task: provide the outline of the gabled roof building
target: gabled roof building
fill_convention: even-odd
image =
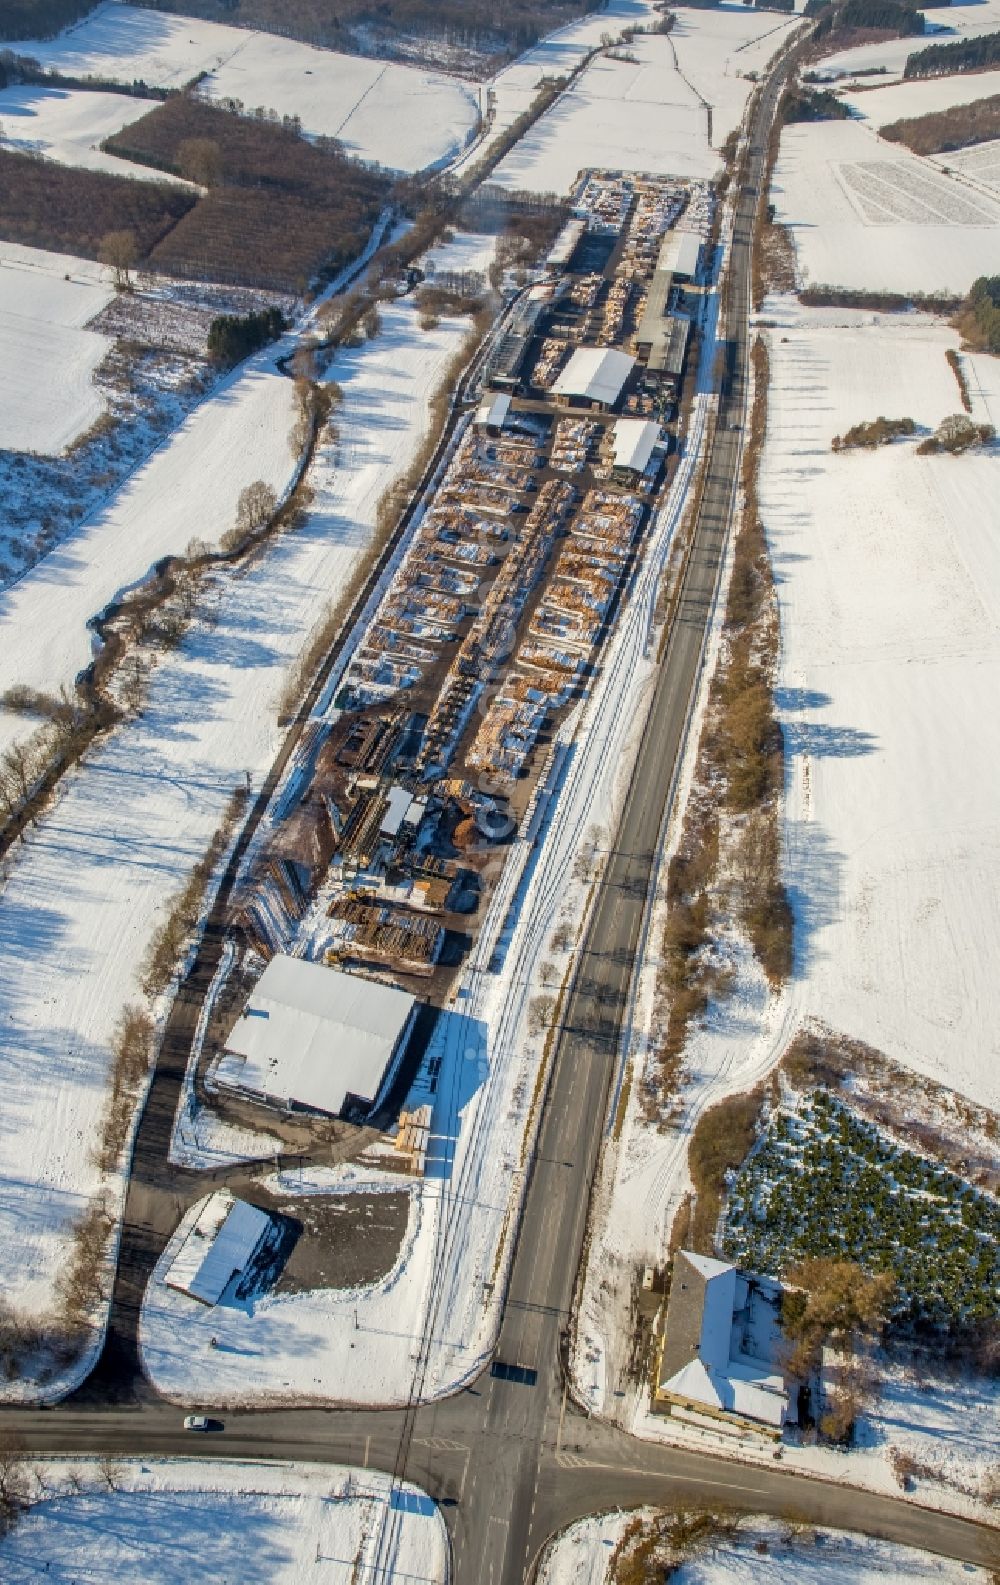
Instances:
[[[744,1275],[728,1262],[681,1250],[675,1255],[655,1398],[656,1406],[668,1409],[674,1404],[700,1412],[734,1416],[778,1429],[791,1417],[784,1377],[769,1358],[758,1357],[755,1347],[764,1352],[774,1325],[761,1326],[761,1311],[773,1316],[780,1292],[774,1284]]]

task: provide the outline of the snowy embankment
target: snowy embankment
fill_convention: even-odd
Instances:
[[[880,140],[868,124],[852,120],[785,126],[772,187],[777,220],[789,227],[796,251],[800,285],[825,285],[859,290],[963,295],[977,276],[994,273],[1000,248],[1000,202],[987,190],[957,178],[899,145]]]
[[[619,57],[600,55],[498,166],[495,178],[508,188],[568,192],[580,170],[589,166],[710,179],[721,169],[720,146],[742,117],[753,83],[746,73],[761,70],[793,24],[768,13],[684,10],[670,35],[637,36]]]
[[[370,1575],[411,1585],[447,1585],[449,1544],[440,1510],[417,1488],[407,1485],[392,1494],[388,1478],[372,1471],[347,1467],[192,1460],[129,1461],[103,1466],[82,1458],[71,1465],[55,1461],[35,1461],[28,1479],[31,1508],[0,1541],[0,1573],[7,1585],[27,1585],[41,1577],[66,1585],[85,1579],[93,1585],[116,1585],[123,1580],[143,1581],[143,1585],[187,1585],[195,1577],[244,1585],[346,1585]]]
[[[114,296],[107,269],[93,262],[0,242],[0,361],[5,373],[0,406],[0,448],[53,454],[62,450],[104,413],[104,401],[91,376],[112,343],[109,337],[83,328]]]
[[[321,49],[279,36],[133,7],[110,0],[52,40],[26,41],[17,48],[39,60],[44,67],[72,76],[144,82],[157,87],[179,88],[200,76],[199,91],[208,99],[240,99],[248,110],[261,106],[284,116],[298,116],[307,135],[337,137],[349,154],[409,172],[440,164],[462,147],[477,125],[478,95],[474,84],[427,70]]]
[[[167,901],[177,892],[219,825],[228,795],[248,771],[258,785],[282,740],[276,713],[284,684],[310,632],[342,591],[370,542],[378,497],[412,458],[426,429],[429,396],[468,329],[464,321],[444,320],[434,332],[418,329],[416,306],[409,300],[383,308],[381,335],[358,349],[340,352],[328,372],[344,389],[337,446],[322,446],[308,478],[316,494],[303,527],[275,539],[246,568],[219,572],[208,582],[203,603],[210,620],[196,620],[178,648],[164,655],[152,676],[148,705],[138,719],[114,733],[64,780],[56,804],[16,851],[0,902],[0,1012],[4,1028],[5,1126],[0,1144],[0,1286],[13,1306],[38,1318],[50,1314],[72,1222],[102,1183],[91,1158],[104,1110],[111,1034],[123,1004],[136,998],[139,968]],[[163,515],[176,519],[178,536],[215,535],[221,523],[208,515],[225,468],[226,454],[211,445],[188,451],[188,468],[176,468],[129,521],[133,532],[161,533]],[[224,417],[249,479],[260,475],[269,444],[290,468],[285,408],[275,425],[267,394],[256,431],[241,432],[249,417],[242,400]],[[238,383],[262,382],[290,402],[291,381],[252,372]],[[9,630],[24,650],[35,635],[29,626]],[[71,577],[74,559],[66,548],[60,554]],[[57,603],[61,585],[43,589]],[[47,609],[39,596],[35,622]]]
[[[181,181],[167,173],[118,158],[102,151],[99,144],[159,105],[159,101],[119,93],[70,90],[35,84],[4,88],[0,93],[0,139],[9,150],[40,156],[62,164],[150,181]]]
[[[754,1585],[764,1577],[773,1585],[884,1585],[888,1581],[929,1582],[952,1585],[972,1579],[988,1580],[987,1571],[910,1548],[846,1532],[755,1518],[742,1520],[734,1534],[696,1542],[686,1558],[669,1573],[673,1585]],[[538,1585],[610,1585],[609,1565],[614,1550],[638,1514],[615,1512],[580,1520],[556,1537],[542,1557]]]
[[[595,828],[612,826],[624,789],[654,676],[653,617],[660,575],[684,506],[710,408],[714,296],[708,295],[701,388],[694,405],[686,451],[588,698],[559,734],[562,771],[558,793],[548,806],[543,843],[522,834],[511,848],[453,1002],[439,1019],[408,1104],[433,1103],[427,1175],[415,1189],[405,1251],[388,1279],[368,1289],[265,1296],[254,1303],[253,1313],[221,1306],[209,1313],[154,1278],[146,1292],[141,1327],[144,1367],[158,1388],[178,1400],[222,1403],[327,1400],[378,1403],[407,1402],[417,1372],[424,1398],[445,1394],[477,1371],[494,1340],[510,1248],[508,1237],[523,1189],[526,1136],[545,1035],[531,1024],[530,1004],[544,983],[542,964],[552,964],[556,982],[565,973],[593,874]],[[349,1167],[306,1176],[316,1193],[371,1186],[372,1174]],[[285,1187],[298,1191],[299,1174]]]
[[[214,545],[235,524],[239,492],[252,481],[263,480],[280,495],[289,483],[297,460],[289,444],[295,413],[293,382],[275,370],[273,352],[260,354],[224,380],[114,496],[75,529],[15,585],[0,595],[0,693],[18,683],[52,694],[70,688],[91,659],[93,638],[87,622],[124,590],[147,576],[153,564],[164,555],[183,553],[193,538]],[[8,712],[0,712],[0,749],[27,735],[35,723]]]

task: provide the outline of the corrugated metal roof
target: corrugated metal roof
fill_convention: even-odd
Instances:
[[[614,427],[613,442],[614,449],[613,458],[615,466],[634,470],[640,473],[644,471],[660,438],[660,427],[654,421],[630,418],[617,419]]]
[[[629,355],[615,349],[595,347],[580,347],[574,353],[566,367],[559,376],[553,388],[555,394],[574,396],[610,404],[616,401],[636,361]]]
[[[219,1191],[209,1199],[178,1251],[165,1277],[167,1284],[209,1305],[217,1304],[235,1276],[243,1273],[259,1249],[272,1224],[267,1213],[245,1202],[233,1199],[228,1191]]]
[[[661,244],[656,269],[675,276],[689,278],[696,275],[702,239],[696,234],[689,231],[669,231]]]
[[[227,1049],[246,1058],[237,1080],[240,1086],[283,1103],[290,1101],[336,1115],[342,1111],[348,1094],[373,1103],[414,1006],[414,997],[400,990],[306,960],[280,955],[270,961],[227,1040]]]

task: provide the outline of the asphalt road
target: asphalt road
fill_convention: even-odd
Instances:
[[[192,1023],[219,950],[216,938],[207,940],[200,972],[186,985],[141,1130],[109,1341],[101,1365],[79,1393],[54,1408],[2,1412],[0,1426],[32,1452],[301,1459],[351,1464],[404,1473],[442,1502],[453,1540],[458,1585],[522,1585],[547,1537],[577,1517],[612,1506],[687,1501],[786,1515],[881,1536],[986,1566],[1000,1565],[997,1531],[896,1500],[789,1474],[779,1464],[750,1468],[719,1457],[639,1441],[567,1404],[560,1358],[571,1305],[647,891],[697,679],[731,513],[739,464],[748,354],[749,258],[754,208],[777,83],[762,100],[751,135],[749,175],[740,198],[729,278],[726,320],[736,344],[675,621],[667,644],[615,846],[601,882],[560,1027],[493,1369],[456,1397],[412,1411],[283,1410],[227,1413],[225,1435],[196,1437],[181,1430],[182,1410],[157,1397],[136,1369],[135,1315],[149,1269],[194,1184],[166,1164],[170,1127]]]

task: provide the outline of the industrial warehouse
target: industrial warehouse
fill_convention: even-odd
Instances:
[[[414,1018],[414,997],[394,988],[283,954],[271,959],[228,1038],[227,1053],[231,1060],[220,1068],[219,1082],[258,1095],[282,1107],[300,1107],[337,1117],[349,1109],[367,1115],[393,1074]]]

